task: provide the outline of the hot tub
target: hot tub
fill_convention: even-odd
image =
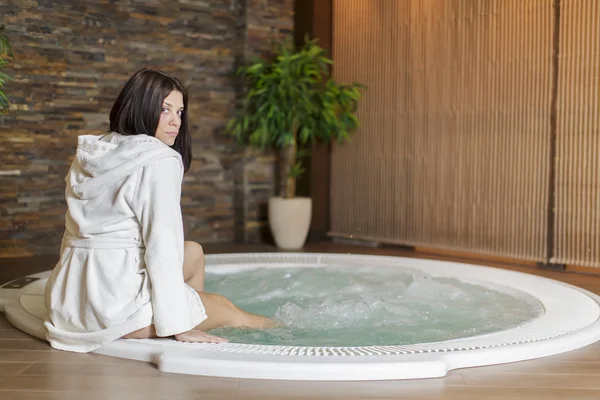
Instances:
[[[431,308],[427,307],[428,295],[422,301],[413,299],[426,311],[405,315],[395,323],[390,319],[386,324],[387,333],[353,336],[348,323],[342,330],[349,337],[331,337],[326,330],[317,332],[315,342],[311,343],[304,334],[294,338],[293,328],[297,325],[298,313],[288,311],[302,302],[294,300],[303,289],[284,300],[273,298],[279,295],[274,292],[263,300],[267,305],[280,300],[278,317],[291,326],[278,334],[255,332],[242,332],[252,339],[245,343],[239,334],[231,342],[216,345],[183,343],[170,339],[120,340],[100,349],[96,353],[155,363],[161,371],[222,377],[299,380],[379,380],[442,377],[452,369],[512,362],[553,355],[580,348],[600,340],[600,297],[586,290],[546,278],[495,268],[431,260],[381,256],[302,253],[258,253],[254,254],[228,254],[207,256],[207,283],[210,290],[211,280],[243,273],[277,277],[295,283],[295,273],[308,268],[323,274],[327,269],[352,271],[351,275],[355,281],[342,290],[332,285],[332,296],[343,290],[350,294],[333,300],[320,288],[322,302],[337,311],[355,308],[364,314],[378,303],[393,316],[402,305],[409,310],[417,306],[404,302],[406,297],[415,295],[413,283],[421,285],[429,279],[437,282],[433,289],[419,289],[430,296],[440,291],[439,284],[449,289],[448,300],[435,300]],[[43,339],[45,334],[42,322],[46,314],[43,303],[43,289],[48,272],[22,278],[23,287],[12,289],[10,283],[0,288],[0,307],[14,326],[32,335]],[[505,326],[483,319],[482,326],[477,328],[478,318],[467,318],[468,324],[459,325],[458,331],[417,333],[411,330],[419,329],[408,320],[426,319],[426,313],[448,309],[451,323],[458,319],[455,308],[461,306],[463,313],[491,310],[487,314],[503,314],[503,305],[484,306],[487,295],[507,298],[506,307],[523,307],[523,312]],[[405,282],[381,284],[389,298],[382,300],[369,294],[360,274],[365,273],[364,281],[371,280],[370,268],[382,279],[386,280],[386,270],[403,267],[411,277]],[[328,317],[310,304],[299,312],[314,312],[304,319],[323,318],[318,327],[326,325]],[[270,285],[271,289],[280,285],[282,297],[290,292],[284,281]],[[430,330],[438,325],[457,325],[450,323],[441,323],[437,313],[434,322],[425,326]],[[467,292],[455,290],[452,282],[467,286]],[[377,329],[377,319],[359,318]],[[460,298],[459,306],[454,305],[453,298]],[[369,287],[376,288],[381,285],[374,281]],[[260,344],[264,334],[268,344]],[[332,322],[332,327],[340,327],[341,323]],[[257,283],[248,282],[249,287],[255,288]],[[392,334],[397,325],[398,338]],[[396,294],[395,287],[404,289]],[[508,309],[507,316],[514,313]]]

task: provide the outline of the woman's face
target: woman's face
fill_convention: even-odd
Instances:
[[[181,122],[182,113],[184,112],[183,97],[182,93],[174,90],[163,100],[162,108],[158,125],[155,135],[155,137],[170,147],[174,144],[176,136],[178,135]]]

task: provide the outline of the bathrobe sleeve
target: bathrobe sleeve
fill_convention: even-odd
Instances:
[[[184,245],[183,223],[180,203],[183,168],[180,161],[175,157],[168,157],[143,167],[136,192],[132,202],[134,211],[141,225],[142,236],[146,247],[145,256],[146,267],[152,286],[151,294],[155,328],[158,336],[163,337],[185,332],[194,328],[198,321],[193,322],[183,275]]]

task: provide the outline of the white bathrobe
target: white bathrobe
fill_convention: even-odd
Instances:
[[[90,352],[138,329],[154,324],[158,336],[163,337],[191,330],[206,318],[205,309],[197,293],[184,283],[183,272],[184,242],[182,217],[180,203],[183,168],[180,155],[157,139],[146,135],[128,136],[112,133],[106,136],[79,136],[76,156],[66,178],[66,227],[62,242],[60,258],[47,283],[45,300],[49,315],[45,323],[48,340],[53,348],[79,352]]]

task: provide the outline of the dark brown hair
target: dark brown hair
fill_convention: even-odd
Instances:
[[[115,102],[110,113],[110,130],[125,135],[137,135],[144,134],[150,136],[155,136],[159,121],[164,99],[174,90],[182,93],[184,109],[181,118],[181,123],[179,131],[174,143],[171,147],[181,155],[185,172],[189,169],[192,160],[191,149],[191,139],[188,129],[188,119],[187,115],[188,105],[188,97],[186,89],[180,81],[163,72],[144,68],[138,71],[127,81]]]

